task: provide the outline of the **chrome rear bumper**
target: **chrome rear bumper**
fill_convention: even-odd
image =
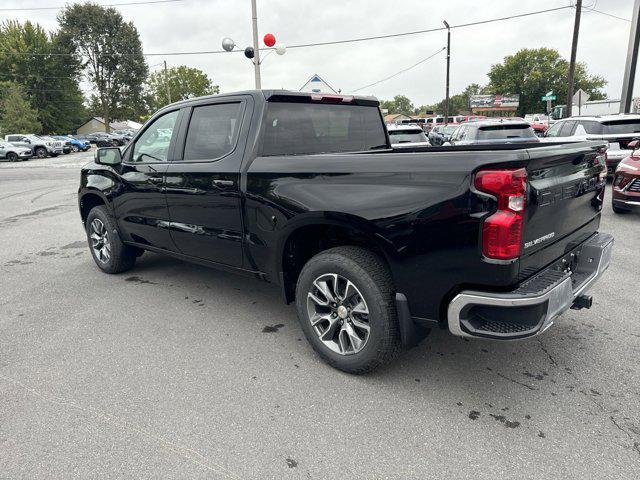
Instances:
[[[457,294],[448,306],[448,325],[450,332],[457,336],[508,340],[525,338],[539,334],[551,326],[556,318],[574,305],[576,298],[585,293],[600,277],[610,264],[614,237],[608,234],[598,232],[569,254],[575,260],[569,271],[566,260],[560,261],[529,279],[512,292],[498,293],[466,290]]]

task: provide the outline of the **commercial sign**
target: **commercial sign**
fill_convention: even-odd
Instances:
[[[470,98],[470,106],[472,110],[515,110],[519,105],[519,95],[515,94],[516,95],[472,95]]]

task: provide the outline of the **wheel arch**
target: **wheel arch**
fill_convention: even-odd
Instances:
[[[282,231],[277,247],[275,271],[279,273],[279,279],[286,303],[291,303],[295,298],[295,286],[303,266],[310,258],[324,250],[340,246],[357,246],[369,249],[380,256],[388,266],[395,250],[392,243],[381,234],[373,223],[363,218],[346,214],[338,214],[330,212],[322,212],[300,216],[295,222],[289,223]]]
[[[103,193],[96,189],[87,189],[79,194],[79,206],[82,222],[84,225],[89,213],[95,206],[105,205],[110,211],[111,209],[110,202]]]

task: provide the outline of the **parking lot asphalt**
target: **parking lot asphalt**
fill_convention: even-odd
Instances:
[[[601,282],[591,290],[595,301],[592,310],[569,311],[541,337],[518,342],[466,341],[439,330],[390,365],[368,376],[349,376],[321,363],[304,339],[293,307],[284,305],[275,286],[145,252],[133,271],[113,276],[102,274],[92,262],[77,210],[76,195],[80,168],[91,152],[16,164],[0,163],[0,478],[113,478],[214,479],[358,478],[375,479],[616,478],[632,479],[640,477],[640,213],[613,215],[608,196],[600,228],[616,236],[613,264]]]

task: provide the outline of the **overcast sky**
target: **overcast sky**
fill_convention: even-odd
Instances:
[[[569,5],[569,0],[403,0],[258,0],[259,36],[273,32],[280,43],[291,45],[396,33],[440,27],[444,18],[452,25]],[[315,73],[344,93],[374,82],[412,65],[446,45],[446,32],[429,33],[349,44],[291,49],[283,56],[271,55],[262,64],[263,88],[279,88],[298,89]],[[117,7],[126,19],[133,21],[139,31],[145,52],[219,50],[222,38],[229,36],[242,48],[251,44],[251,17],[250,0],[184,0],[176,3]],[[472,82],[484,84],[488,81],[486,74],[492,65],[523,48],[549,47],[558,49],[564,57],[569,58],[574,10],[567,9],[539,15],[452,30],[451,87],[452,94],[458,93]],[[629,33],[630,23],[593,12],[584,12],[577,59],[586,63],[590,73],[602,75],[608,82],[606,91],[610,98],[619,98]],[[405,94],[417,105],[435,103],[445,96],[445,56],[441,54],[409,71],[361,92],[386,99],[398,94]],[[161,67],[156,65],[166,59],[169,66],[186,65],[203,69],[224,92],[252,88],[254,84],[252,65],[242,54],[221,54],[147,57],[153,71]],[[56,29],[56,11],[0,11],[0,20],[13,19],[36,21],[49,29]],[[611,14],[630,19],[634,0],[585,0],[585,4]],[[1,0],[0,8],[63,5],[64,0]],[[127,0],[99,0],[101,4],[122,2]]]

